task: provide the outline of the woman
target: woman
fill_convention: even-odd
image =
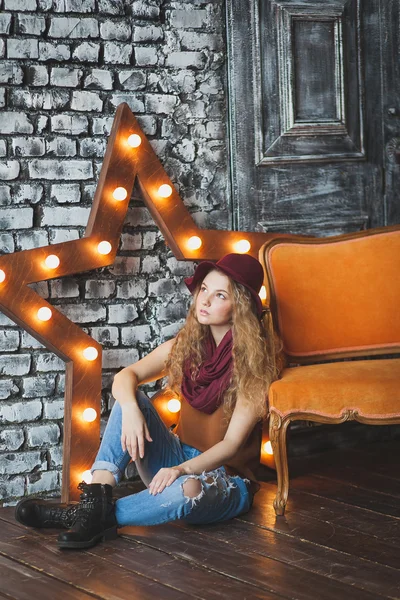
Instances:
[[[248,511],[260,486],[254,473],[259,460],[262,423],[267,414],[267,396],[269,385],[278,375],[274,335],[265,330],[262,321],[262,305],[258,295],[263,281],[263,271],[259,262],[249,255],[229,254],[216,263],[204,261],[199,264],[193,276],[184,280],[194,298],[184,326],[175,338],[162,344],[144,358],[120,371],[114,378],[112,393],[116,401],[112,409],[99,451],[91,470],[93,477],[91,484],[81,483],[78,487],[82,492],[79,504],[56,508],[35,499],[22,500],[16,507],[16,518],[22,523],[38,527],[71,526],[69,530],[58,535],[59,548],[88,548],[101,540],[117,537],[117,527],[129,525],[154,525],[180,519],[193,525],[226,521]],[[159,379],[168,375],[169,386],[181,399],[180,420],[175,433],[166,427],[149,399],[137,389],[139,385]],[[148,489],[113,501],[112,489],[120,480],[131,458],[136,464],[138,472]]]

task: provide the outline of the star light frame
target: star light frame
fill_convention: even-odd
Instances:
[[[62,359],[66,364],[62,485],[62,502],[78,498],[77,484],[81,481],[83,472],[93,461],[98,448],[100,432],[101,367],[102,350],[101,345],[28,286],[33,283],[72,275],[112,265],[115,259],[123,225],[136,178],[143,196],[144,202],[177,260],[217,260],[229,252],[246,252],[258,258],[259,246],[278,234],[201,229],[195,223],[128,105],[122,102],[117,108],[84,237],[80,239],[8,254],[0,257],[0,309],[13,321]],[[39,320],[36,313],[42,307],[52,311],[49,320]],[[97,357],[88,361],[82,353],[88,346],[97,350]],[[83,411],[89,408],[96,410],[96,418],[89,423],[83,417]],[[105,242],[107,253],[100,253],[98,245]],[[50,254],[59,258],[59,264],[47,260]],[[164,420],[169,421],[170,417],[165,413]],[[160,404],[161,394],[155,401]],[[125,188],[126,196],[122,191],[117,188]]]

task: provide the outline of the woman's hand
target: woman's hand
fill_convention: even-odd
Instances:
[[[138,458],[138,454],[142,459],[144,456],[144,449],[145,439],[150,442],[153,441],[150,435],[146,421],[140,408],[136,403],[122,404],[122,421],[121,442],[122,450],[128,452],[134,462]]]
[[[168,468],[161,468],[156,474],[153,478],[149,485],[149,494],[155,495],[162,492],[166,487],[171,485],[176,479],[182,475],[181,469],[178,467],[172,467]]]

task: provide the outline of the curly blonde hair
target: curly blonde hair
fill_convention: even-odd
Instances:
[[[229,421],[233,413],[238,393],[242,396],[248,404],[253,406],[260,421],[268,416],[268,406],[267,397],[270,384],[277,379],[284,364],[281,342],[274,330],[268,314],[260,321],[256,313],[253,299],[247,288],[233,280],[229,277],[233,298],[232,323],[232,332],[233,344],[232,348],[233,362],[232,378],[223,398],[225,420]],[[182,396],[181,388],[184,363],[189,359],[192,380],[196,380],[201,364],[205,357],[205,340],[209,333],[209,326],[199,323],[196,316],[195,306],[201,283],[194,290],[192,302],[183,328],[179,331],[166,363],[166,371],[168,378],[168,387],[181,398]]]

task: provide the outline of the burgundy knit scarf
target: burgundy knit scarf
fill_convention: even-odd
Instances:
[[[232,368],[232,331],[230,328],[217,347],[210,330],[208,337],[205,342],[206,355],[195,381],[191,380],[190,360],[186,361],[183,376],[181,389],[184,397],[194,408],[208,414],[213,413],[220,405],[223,399],[223,395],[230,383]]]

